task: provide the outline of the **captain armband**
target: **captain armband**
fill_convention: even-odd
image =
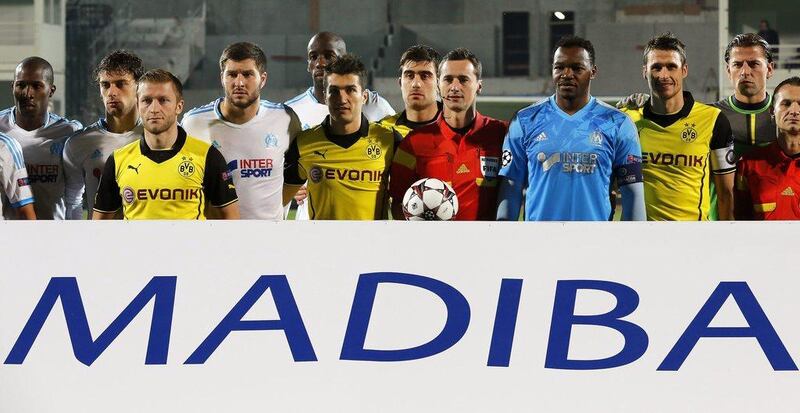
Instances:
[[[711,150],[711,166],[712,174],[719,175],[735,172],[736,168],[737,157],[736,156],[732,146],[716,149]]]

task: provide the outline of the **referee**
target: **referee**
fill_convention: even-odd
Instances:
[[[219,210],[219,215],[224,219],[239,219],[238,198],[224,159],[220,152],[211,145],[190,136],[177,124],[177,117],[183,109],[182,88],[181,82],[172,74],[164,70],[156,69],[147,72],[140,78],[137,93],[139,113],[144,129],[143,137],[114,151],[106,162],[95,199],[93,219],[113,219],[121,207],[125,219],[205,219],[206,204]]]

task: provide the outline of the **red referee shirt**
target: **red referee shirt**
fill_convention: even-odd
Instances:
[[[736,220],[800,220],[800,155],[786,156],[776,141],[767,146],[755,149],[743,156],[738,163],[736,176],[735,207]]]
[[[417,129],[409,133],[396,150],[391,169],[390,192],[394,202],[401,202],[406,190],[417,180],[423,178],[437,178],[450,184],[456,193],[459,203],[459,211],[455,220],[494,220],[496,216],[496,206],[498,186],[498,175],[503,142],[508,126],[506,122],[487,117],[476,112],[476,118],[470,128],[463,135],[454,130],[447,124],[441,115],[435,123]]]

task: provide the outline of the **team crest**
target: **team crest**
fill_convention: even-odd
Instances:
[[[264,140],[266,148],[276,148],[278,145],[278,140],[277,138],[274,134],[270,133],[265,136]]]
[[[195,167],[192,162],[192,158],[188,158],[184,156],[181,162],[178,167],[178,171],[183,178],[188,178],[192,176],[195,171]]]
[[[589,136],[589,142],[593,145],[597,146],[601,146],[603,143],[603,135],[602,133],[598,131],[593,131]]]
[[[696,124],[692,123],[693,124],[685,123],[683,131],[681,133],[681,139],[686,143],[690,143],[696,140],[698,135],[695,128]]]
[[[382,151],[381,147],[377,143],[374,139],[370,139],[367,146],[366,150],[366,154],[369,159],[375,160],[381,157]]]

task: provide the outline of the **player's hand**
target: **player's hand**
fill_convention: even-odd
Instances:
[[[307,197],[308,196],[307,192],[307,188],[304,184],[297,192],[294,196],[294,199],[298,205],[302,205]]]
[[[619,109],[623,109],[636,110],[642,108],[649,99],[651,97],[645,93],[635,93],[617,102],[616,107]]]

